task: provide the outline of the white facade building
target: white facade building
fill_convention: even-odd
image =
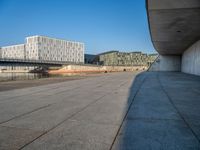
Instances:
[[[79,42],[68,41],[59,39],[51,38],[43,36],[32,36],[26,38],[26,42],[25,44],[17,45],[2,47],[1,50],[1,58],[6,58],[32,60],[53,61],[61,61],[77,63],[84,63],[84,44]]]
[[[23,44],[18,44],[20,45],[15,45],[3,47],[0,49],[1,50],[0,54],[1,52],[1,58],[14,59],[25,59],[25,45]]]

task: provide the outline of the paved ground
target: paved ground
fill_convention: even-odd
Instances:
[[[77,80],[89,77],[98,76],[104,75],[102,74],[104,73],[100,74],[101,73],[97,74],[79,74],[70,76],[56,77],[43,78],[37,79],[23,80],[7,81],[0,81],[0,91],[4,91],[16,89],[20,89],[24,88],[37,86],[51,84],[61,82],[69,81],[73,80]]]
[[[112,148],[115,149],[120,149],[153,150],[200,150],[200,77],[185,74],[181,73],[159,72],[145,72],[146,77],[140,88],[136,94],[133,100],[125,119]]]
[[[13,90],[0,92],[0,149],[44,149],[48,150],[55,149],[67,149],[78,150],[87,149],[96,150],[101,149],[105,150],[114,149],[133,149],[140,150],[151,149],[155,150],[166,149],[178,149],[182,150],[187,149],[200,149],[200,77],[178,73],[165,73],[149,72],[138,74],[125,72],[119,73],[107,74],[100,76],[65,82]]]

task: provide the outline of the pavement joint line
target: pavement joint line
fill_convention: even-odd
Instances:
[[[159,85],[160,83],[161,88],[167,97],[170,102],[177,112],[186,125],[190,130],[194,136],[197,140],[200,145],[200,140],[198,136],[195,132],[191,127],[190,125],[186,120],[179,110],[176,106],[171,98],[168,93],[163,86],[160,79],[159,73],[157,73],[157,77],[156,75],[158,82],[159,80]]]
[[[40,110],[48,107],[54,104],[49,104],[41,107],[40,107],[28,112],[22,114],[11,118],[7,120],[0,122],[0,125],[8,122],[14,119],[20,118],[21,117],[32,113]]]
[[[40,86],[44,86],[49,85],[58,84],[63,83],[61,84],[75,81],[79,80],[78,79],[76,80],[72,80],[61,82],[54,83],[50,84],[41,85],[37,86],[32,86],[35,88]],[[63,88],[67,85],[63,85],[61,86],[57,86],[51,89],[56,89],[60,87],[64,87]],[[99,83],[105,82],[105,79],[109,79],[110,76],[107,77],[102,79],[104,80]],[[100,77],[101,78],[105,76],[94,76],[94,78],[96,78]],[[83,78],[81,79],[80,80],[86,79],[84,80],[89,79],[91,78],[89,78]],[[43,89],[45,90],[41,90],[43,91],[47,91],[50,89]],[[12,89],[15,90],[22,90],[20,89]],[[8,91],[12,91],[13,90],[8,90]],[[8,92],[6,91],[2,91],[3,92]],[[23,96],[27,96],[25,95],[20,95]],[[27,87],[30,88],[32,87]],[[26,88],[21,88],[24,89]],[[28,93],[31,94],[33,93]],[[40,92],[39,90],[38,92]],[[1,94],[1,91],[0,92]]]
[[[79,89],[81,86],[77,87],[65,90],[55,93],[53,95],[56,95],[66,92],[73,90]],[[52,93],[51,95],[43,96],[40,98],[45,98],[51,96],[52,96]]]
[[[142,120],[149,121],[147,120],[152,121],[171,121],[169,120],[174,121],[183,121],[180,119],[171,119],[165,118],[167,119],[157,118],[152,118],[138,117],[127,117],[127,120],[131,120],[129,121],[134,120]]]
[[[2,122],[0,122],[0,126],[2,124],[10,121],[21,117],[24,116],[25,116],[34,112],[38,111],[42,109],[50,106],[51,105],[55,104],[57,103],[53,103],[49,104],[45,106],[40,107],[28,112],[22,114],[14,117]],[[69,91],[80,88],[82,86],[71,89],[66,90],[64,91]],[[52,96],[50,95],[46,96],[40,98],[45,98],[49,96]],[[58,94],[65,92],[63,91],[59,92],[61,93],[55,93]],[[64,98],[63,100],[60,102],[64,102]],[[112,93],[112,92],[113,91],[109,92]],[[97,85],[96,87],[98,87]]]
[[[72,89],[69,90],[71,91],[72,90],[81,88],[83,86],[79,86],[79,87]],[[63,98],[60,102],[60,103],[65,102],[65,98]],[[55,93],[58,94],[65,92],[63,91],[59,92],[61,93]],[[78,94],[74,94],[72,95],[73,97],[77,95]],[[100,86],[96,86],[93,88],[98,88]],[[68,91],[67,89],[66,91]]]
[[[59,88],[63,88],[66,86],[58,86],[51,88],[42,90],[27,94],[23,94],[23,95],[16,96],[9,98],[3,99],[5,100],[0,100],[0,102],[8,101],[16,98],[17,97],[21,97],[35,94],[42,93],[49,90],[53,90]],[[57,94],[70,90],[73,90],[77,88],[78,88],[82,87],[80,86],[78,87],[77,87],[70,89],[55,93],[54,95]],[[53,95],[48,95],[46,96],[41,97],[41,98],[51,96]]]
[[[28,130],[38,132],[44,132],[42,130],[38,130],[27,128],[21,127],[17,127],[4,125],[0,125],[0,127],[9,128],[17,129],[24,130]]]
[[[38,91],[31,93],[25,94],[12,97],[3,99],[4,100],[0,100],[0,102],[8,101],[16,98],[25,96],[32,95],[38,93],[42,93],[49,90],[49,89],[45,89],[43,90]],[[55,87],[50,89],[56,89],[59,87],[59,86]],[[18,90],[17,88],[16,90]],[[11,89],[10,91],[12,91]],[[19,88],[19,90],[20,90],[20,89]]]
[[[122,120],[121,124],[120,125],[114,138],[113,142],[112,142],[109,150],[112,150],[114,144],[117,138],[117,136],[118,136],[121,129],[123,125],[123,123],[124,123],[131,108],[131,106],[132,106],[136,96],[137,96],[138,93],[146,79],[146,74],[143,79],[140,83],[141,83],[139,87],[137,89],[133,97],[131,102],[128,107],[127,111],[123,119]]]
[[[68,80],[59,82],[51,83],[47,84],[35,85],[27,87],[12,89],[10,90],[0,91],[0,94],[4,92],[6,92],[14,90],[22,90],[28,88],[36,88],[40,86],[52,85],[61,83],[72,82],[76,80],[88,79],[86,78],[82,77],[84,78],[76,79]],[[65,87],[63,86],[58,86],[61,87]],[[22,81],[24,80],[20,80],[18,81]]]
[[[5,100],[0,100],[0,102],[6,101],[7,100],[11,100],[17,97],[21,97],[29,95],[34,95],[32,94],[40,93],[50,90],[59,88],[63,88],[66,86],[64,85],[60,86],[59,84],[58,86],[47,89],[42,90],[30,93],[21,95],[8,98],[3,99]],[[57,84],[62,83],[66,83],[71,81],[71,82],[76,80],[71,80],[69,81],[61,82],[50,84],[36,86],[32,86],[35,87],[43,86]],[[12,89],[15,90],[21,90],[26,88],[21,88],[23,89]],[[33,87],[28,87],[28,88],[32,88]],[[4,92],[8,92],[6,91],[1,91]],[[7,91],[11,91],[13,90],[9,90]],[[82,78],[85,79],[87,78]]]
[[[17,150],[20,150],[24,148],[35,141],[48,133],[56,128],[62,124],[66,121],[70,119],[76,115],[77,114],[83,111],[91,105],[95,103],[99,100],[107,95],[106,93],[105,95],[104,95],[100,97],[94,101],[90,103],[78,111],[74,113],[62,121],[57,124],[51,128],[47,130],[43,133],[29,142],[24,145]]]
[[[107,125],[114,126],[118,126],[121,124],[119,123],[111,123],[96,121],[88,120],[74,119],[69,119],[69,121],[74,121],[81,122],[90,123],[98,125]]]
[[[35,94],[42,93],[49,90],[53,90],[59,88],[63,88],[66,86],[56,86],[56,87],[48,89],[46,89],[35,92],[27,94],[23,94],[23,95],[16,96],[9,98],[3,99],[5,100],[0,100],[0,103],[3,102],[12,100],[16,98],[26,96]],[[77,87],[70,89],[59,92],[58,92],[52,95],[55,95],[68,91],[80,88],[82,86],[78,86],[80,87]],[[49,96],[53,96],[51,95],[44,95],[46,96],[42,96],[41,98],[45,98]]]
[[[17,150],[21,150],[38,139],[45,135],[59,126],[68,120],[72,118],[79,113],[83,111],[90,106],[94,104],[98,101],[100,100],[104,97],[110,93],[112,93],[114,90],[119,89],[117,88],[115,89],[114,89],[110,92],[109,92],[98,98],[84,107],[78,111],[74,113],[62,121],[60,122],[59,123],[48,130],[47,130],[41,134],[37,137],[32,140],[24,145]],[[124,82],[123,83],[124,85]]]

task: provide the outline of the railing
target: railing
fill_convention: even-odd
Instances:
[[[153,62],[152,62],[147,70],[148,71],[150,71],[150,69],[152,66],[153,65],[158,61],[160,55],[159,54]]]
[[[59,64],[57,65],[62,64],[64,65],[65,64],[84,64],[79,62],[62,61],[55,61],[41,60],[26,59],[14,59],[4,58],[0,58],[0,62],[13,62],[28,63],[32,63],[39,64],[37,63],[44,64]]]

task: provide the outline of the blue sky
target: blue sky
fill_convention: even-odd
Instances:
[[[33,35],[43,35],[62,39],[79,41],[85,43],[86,53],[97,54],[109,50],[132,51],[141,51],[147,53],[156,53],[152,45],[150,38],[145,7],[145,0],[0,0],[0,46],[24,43],[25,37]]]

